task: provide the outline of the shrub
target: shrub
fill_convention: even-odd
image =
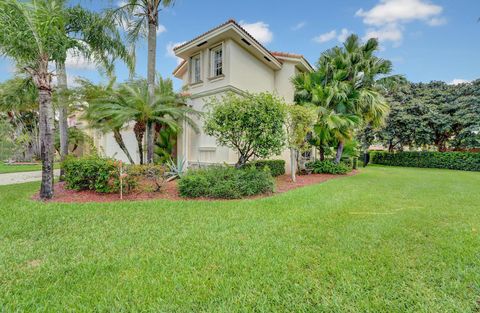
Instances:
[[[257,160],[250,163],[253,165],[258,169],[261,170],[265,169],[267,167],[269,168],[272,176],[275,177],[280,176],[285,174],[285,161],[283,160]]]
[[[285,116],[285,104],[283,100],[271,94],[267,93],[237,95],[233,93],[228,93],[221,97],[213,97],[208,100],[206,104],[210,111],[205,115],[204,132],[210,136],[215,137],[218,145],[225,146],[234,149],[239,155],[237,166],[244,166],[252,157],[267,158],[271,156],[280,154],[282,152],[285,140],[285,130],[284,126]]]
[[[178,184],[180,195],[184,197],[196,198],[201,197],[211,198],[234,199],[270,192],[272,192],[274,187],[274,181],[268,169],[258,171],[255,167],[251,166],[242,169],[238,169],[231,167],[210,167],[189,171],[180,179]]]
[[[370,157],[371,163],[376,164],[392,166],[414,167],[427,168],[440,168],[461,170],[470,171],[480,171],[480,153],[466,152],[421,152],[415,151],[390,153],[386,152],[374,151],[376,152],[370,152]]]
[[[325,161],[319,161],[309,162],[306,164],[306,168],[312,170],[313,173],[318,174],[345,174],[351,171],[351,167],[346,164],[342,163],[337,164],[332,161],[327,160]]]
[[[64,169],[64,177],[67,189],[80,190],[93,190],[100,193],[105,193],[118,192],[120,188],[119,171],[118,167],[121,163],[112,159],[97,157],[99,156],[90,156],[79,158],[71,156],[66,159],[62,165]],[[132,190],[136,185],[135,177],[128,175],[123,178],[124,190],[127,191]]]

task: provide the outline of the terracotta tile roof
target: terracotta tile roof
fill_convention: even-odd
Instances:
[[[231,19],[226,22],[219,25],[219,26],[215,27],[204,33],[188,41],[181,45],[174,47],[174,51],[186,46],[198,39],[211,33],[218,29],[219,29],[229,24],[233,24],[239,28],[251,39],[270,54],[277,62],[283,63],[276,57],[303,58],[307,62],[309,66],[313,68],[308,61],[304,57],[303,55],[291,53],[281,52],[273,52],[267,49],[259,42],[249,33],[238,23],[233,19]],[[175,69],[173,73],[177,72],[186,62],[184,59]]]
[[[236,26],[242,30],[247,36],[270,54],[273,58],[274,59],[279,62],[279,60],[267,49],[259,42],[249,33],[238,23],[233,19],[231,19],[226,22],[202,34],[183,44],[173,48],[174,52],[175,51],[193,42],[198,39],[211,33],[218,29],[219,29],[229,24],[232,24]]]
[[[303,58],[303,55],[291,53],[283,52],[271,51],[271,54],[275,56],[283,57],[296,58]]]
[[[184,43],[180,45],[173,48],[174,52],[175,51],[183,47],[208,34],[214,31],[231,23],[238,25],[235,20],[231,19],[226,22],[218,26],[213,28],[206,32]]]
[[[186,60],[182,60],[182,62],[176,67],[172,73],[176,73],[184,64],[186,64],[187,61]]]

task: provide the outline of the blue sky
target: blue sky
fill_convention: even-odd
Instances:
[[[312,64],[316,62],[321,52],[336,45],[349,33],[355,33],[364,38],[374,36],[380,38],[382,50],[378,55],[393,61],[395,73],[404,75],[413,82],[437,80],[449,82],[480,78],[480,25],[477,21],[480,16],[480,0],[339,0],[335,1],[313,0],[282,1],[260,0],[227,1],[223,0],[177,0],[174,7],[160,11],[161,28],[158,33],[157,52],[157,70],[162,76],[171,77],[171,73],[179,61],[171,54],[171,46],[190,39],[232,18],[239,22],[270,50],[303,54]],[[76,76],[86,77],[99,82],[102,78],[93,67],[82,60],[73,60],[67,65],[70,81]],[[137,47],[137,72],[139,76],[146,76],[146,43],[144,39]],[[117,6],[119,2],[106,0],[98,1],[76,0],[86,6],[98,11],[107,6]],[[12,76],[12,62],[3,58],[0,62],[0,80],[5,80]],[[128,72],[123,64],[118,64],[116,69],[119,82],[128,78]],[[180,86],[178,79],[175,86]]]

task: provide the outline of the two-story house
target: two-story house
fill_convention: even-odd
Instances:
[[[226,92],[242,93],[242,91],[255,92],[270,92],[284,98],[287,103],[294,103],[294,88],[291,82],[291,78],[301,72],[313,71],[312,67],[302,55],[269,51],[235,21],[229,21],[181,45],[174,48],[174,53],[184,61],[174,70],[173,75],[182,80],[190,95],[188,104],[198,111],[203,111],[206,98],[220,95]],[[217,146],[215,139],[206,135],[201,131],[197,133],[185,124],[184,131],[178,136],[178,157],[186,161],[188,165],[220,163],[235,163],[238,157],[234,151],[225,147]],[[289,153],[286,149],[283,154],[276,157],[285,159],[287,172],[289,168]],[[202,123],[201,119],[197,121],[201,129]]]

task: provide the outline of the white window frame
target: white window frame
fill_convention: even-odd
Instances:
[[[225,73],[225,51],[223,43],[222,43],[210,48],[210,78],[213,79],[223,77]],[[215,53],[220,50],[221,52],[221,74],[217,74],[216,72],[215,65]]]
[[[202,57],[201,52],[190,57],[189,76],[190,84],[195,84],[202,83]],[[193,61],[198,58],[198,64],[199,62],[198,71],[198,80],[195,79],[196,74],[195,70],[194,63]]]

